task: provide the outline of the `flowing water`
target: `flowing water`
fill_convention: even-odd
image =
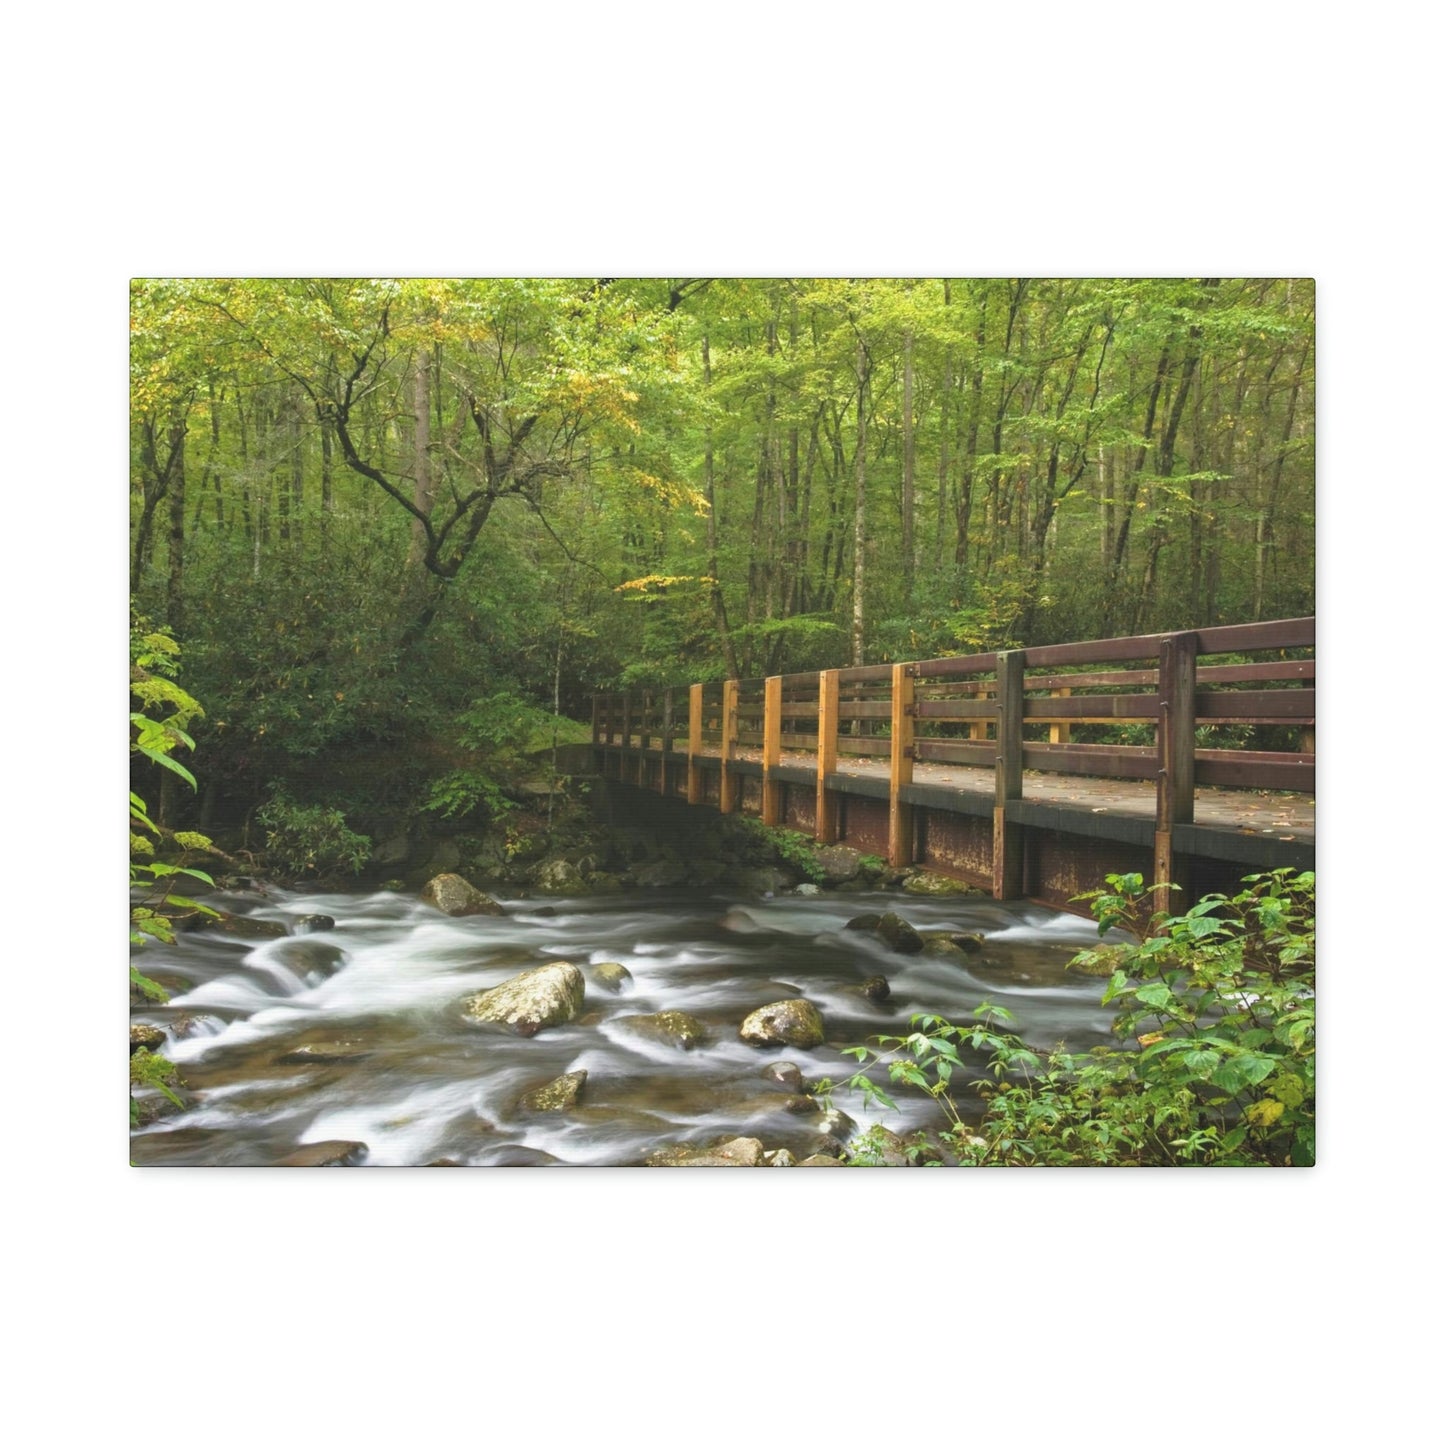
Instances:
[[[763,1075],[769,1062],[791,1061],[809,1082],[845,1080],[857,1066],[839,1050],[879,1034],[907,1032],[910,1015],[928,1011],[961,1023],[986,999],[1013,1012],[1013,1029],[1034,1046],[1085,1049],[1110,1040],[1102,981],[1065,970],[1067,959],[1098,936],[1088,921],[1030,905],[854,893],[744,900],[702,891],[504,903],[506,916],[452,919],[406,895],[292,893],[274,889],[265,897],[220,894],[203,902],[285,925],[289,935],[255,942],[199,930],[140,960],[172,989],[170,1004],[133,1009],[132,1020],[156,1023],[171,1036],[162,1051],[177,1064],[195,1103],[132,1134],[132,1160],[141,1166],[274,1164],[304,1145],[344,1139],[365,1143],[367,1165],[639,1164],[659,1146],[749,1136],[803,1158],[818,1146],[823,1114],[793,1112],[799,1101]],[[541,962],[576,962],[588,981],[582,1017],[526,1038],[465,1019],[459,1001]],[[741,1019],[763,1004],[798,995],[819,1007],[828,1041],[817,1049],[755,1049],[737,1036]],[[892,910],[921,931],[979,932],[984,947],[964,958],[891,953],[877,937],[843,927],[860,913]],[[898,1132],[944,1123],[935,1102],[891,1087],[901,1112],[883,1114],[840,1090],[834,1101],[862,1127],[878,1120]],[[706,1025],[707,1040],[687,1052],[633,1031],[628,1015],[684,1010]],[[581,1099],[566,1112],[530,1113],[520,1097],[563,1074],[586,1070]],[[592,971],[606,962],[623,964],[633,979],[611,994]],[[863,979],[882,974],[891,996],[876,1003],[856,991]],[[325,932],[305,932],[314,913],[336,920]]]

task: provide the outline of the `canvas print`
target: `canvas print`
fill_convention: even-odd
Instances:
[[[137,278],[130,294],[130,1140],[136,1166],[1011,1167],[1302,1167],[1315,1163],[1314,283],[1304,278],[1031,277],[231,278]]]

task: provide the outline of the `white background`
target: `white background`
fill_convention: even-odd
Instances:
[[[1432,738],[1439,502],[1439,108],[1429,40],[1412,7],[1378,3],[1352,24],[1294,5],[949,7],[546,7],[536,20],[425,4],[387,11],[258,3],[242,9],[165,5],[11,18],[6,85],[6,581],[7,1170],[11,1411],[28,1438],[197,1434],[208,1440],[434,1437],[446,1427],[655,1438],[1066,1431],[1073,1438],[1263,1439],[1329,1424],[1384,1440],[1410,1431],[1441,1278],[1431,1185],[1438,1142],[1435,834],[1414,838],[1407,818],[1435,811],[1439,784],[1403,750]],[[324,274],[868,274],[1295,275],[1318,279],[1322,1073],[1320,1166],[1296,1172],[129,1170],[122,1108],[126,450],[126,281],[131,275]]]

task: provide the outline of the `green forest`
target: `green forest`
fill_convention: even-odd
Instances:
[[[509,757],[578,732],[595,690],[685,683],[1313,613],[1314,607],[1314,284],[1301,279],[145,279],[131,283],[131,660],[161,635],[177,644],[200,783],[194,795],[170,772],[156,806],[164,823],[218,830],[241,825],[277,799],[336,809],[365,836],[420,810],[460,817],[496,801]]]

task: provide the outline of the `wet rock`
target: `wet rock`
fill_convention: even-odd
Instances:
[[[729,888],[744,894],[757,897],[771,897],[786,889],[791,881],[788,875],[775,868],[765,867],[735,867],[728,870],[723,879]]]
[[[966,952],[976,952],[982,949],[984,944],[984,939],[982,934],[975,932],[949,934],[951,941]]]
[[[764,1152],[761,1142],[755,1138],[737,1138],[706,1148],[690,1145],[667,1146],[654,1152],[647,1157],[646,1164],[653,1167],[757,1167],[763,1163]]]
[[[804,1080],[801,1071],[797,1065],[790,1062],[778,1061],[767,1064],[760,1073],[762,1077],[771,1081],[783,1089],[793,1093],[802,1094],[804,1087]]]
[[[576,864],[569,859],[558,857],[547,860],[538,867],[535,876],[535,886],[540,893],[555,895],[577,895],[586,893],[588,889]]]
[[[459,1161],[449,1158],[441,1158],[430,1162],[426,1167],[464,1167],[459,1165]]]
[[[813,858],[822,870],[825,881],[831,884],[838,884],[851,881],[858,876],[861,868],[862,853],[845,845],[834,845],[817,850]]]
[[[979,894],[979,890],[940,874],[924,871],[920,871],[911,874],[903,880],[902,889],[908,895],[925,897],[950,897]]]
[[[765,1152],[763,1161],[766,1166],[773,1167],[793,1167],[798,1163],[790,1151],[785,1148]]]
[[[844,930],[851,931],[876,932],[881,922],[882,915],[875,913],[863,913],[855,916],[845,923]]]
[[[965,950],[950,938],[937,935],[925,938],[923,951],[926,956],[945,958],[960,962],[968,958]]]
[[[1116,969],[1123,967],[1123,960],[1132,950],[1122,945],[1101,944],[1081,952],[1068,962],[1067,968],[1072,971],[1099,977],[1110,977]]]
[[[332,930],[335,926],[335,919],[328,915],[316,913],[301,915],[296,918],[293,923],[293,931],[297,934],[305,934]]]
[[[167,1036],[165,1031],[153,1025],[141,1023],[130,1025],[130,1053],[133,1054],[143,1048],[156,1052],[167,1042]]]
[[[334,973],[342,966],[345,956],[342,949],[335,945],[318,939],[301,938],[289,941],[278,947],[278,954],[290,968],[308,976],[313,975],[324,977]]]
[[[214,1015],[185,1013],[177,1016],[173,1019],[171,1026],[174,1037],[178,1039],[184,1039],[202,1035],[214,1034],[220,1032],[223,1022]]]
[[[800,1167],[840,1167],[844,1164],[841,1158],[823,1153],[816,1153],[801,1161]]]
[[[596,965],[591,969],[591,981],[598,987],[609,993],[616,994],[622,992],[624,986],[633,982],[633,977],[628,969],[619,963],[609,962]]]
[[[880,1167],[906,1167],[910,1164],[904,1140],[884,1126],[875,1124],[847,1145],[847,1159],[853,1164]]]
[[[332,1167],[358,1165],[370,1151],[365,1143],[357,1141],[323,1141],[302,1147],[276,1162],[279,1166],[300,1167]]]
[[[808,1095],[788,1095],[784,1107],[791,1114],[807,1114],[817,1112],[821,1106],[816,1099]]]
[[[669,1010],[653,1014],[626,1016],[616,1021],[634,1034],[684,1050],[689,1050],[706,1040],[706,1031],[702,1023],[691,1015],[679,1010]]]
[[[828,1108],[823,1111],[818,1127],[819,1131],[831,1142],[840,1144],[856,1132],[857,1127],[854,1119],[835,1108]]]
[[[421,889],[420,896],[422,901],[430,904],[449,916],[454,917],[503,915],[505,911],[497,902],[454,873],[443,873],[433,878]]]
[[[325,1064],[358,1062],[372,1055],[362,1039],[345,1039],[323,1040],[305,1044],[278,1056],[277,1063]]]
[[[575,1020],[581,1012],[585,989],[583,975],[577,966],[569,962],[554,962],[529,970],[498,986],[466,997],[462,1001],[463,1014],[472,1021],[500,1023],[523,1037],[530,1037],[543,1029]]]
[[[793,998],[769,1004],[749,1014],[740,1025],[739,1035],[745,1042],[759,1046],[773,1044],[789,1045],[804,1049],[810,1049],[824,1043],[822,1020],[816,1008],[805,999]]]
[[[534,1112],[556,1112],[571,1108],[577,1101],[587,1078],[587,1070],[578,1070],[564,1075],[537,1089],[524,1094],[519,1102],[521,1108]]]
[[[873,975],[866,979],[862,983],[855,986],[850,990],[873,1002],[881,1002],[889,998],[891,991],[890,985],[885,977],[881,975]]]
[[[817,884],[811,883],[804,883],[797,886],[793,891],[795,896],[808,898],[820,896],[821,890]]]
[[[557,908],[551,905],[544,905],[528,911],[526,917],[548,919],[560,916]]]
[[[913,954],[921,952],[924,946],[922,938],[912,926],[892,911],[881,915],[877,931],[878,936],[885,942],[892,951],[907,954]]]
[[[216,918],[207,920],[204,925],[205,931],[214,932],[241,939],[265,939],[285,937],[288,932],[284,924],[242,915],[238,915],[222,911]]]

